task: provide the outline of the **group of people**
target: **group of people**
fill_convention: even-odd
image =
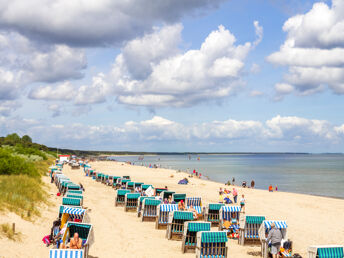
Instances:
[[[238,201],[238,192],[236,188],[233,188],[233,191],[227,190],[225,187],[224,191],[221,187],[220,189],[219,192],[219,203],[230,204],[234,203],[232,202],[237,203]],[[240,203],[241,209],[244,213],[245,211],[245,202],[246,202],[244,194],[242,194],[242,198],[240,199]],[[230,198],[230,194],[232,194],[233,198],[233,202]]]
[[[225,185],[233,185],[234,187],[236,180],[235,182],[235,178],[233,177],[231,182],[229,179]],[[253,188],[255,187],[255,182],[256,181],[252,180],[250,186],[247,187]],[[241,185],[243,188],[246,188],[247,186],[247,182],[245,181],[243,181]]]

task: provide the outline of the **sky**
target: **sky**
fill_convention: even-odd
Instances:
[[[56,1],[44,0],[10,1],[0,0],[0,135],[4,136],[10,133],[29,134],[34,141],[53,147],[89,150],[111,150],[185,152],[310,152],[314,153],[344,152],[344,1],[272,0],[165,0],[161,1],[149,0],[97,0]]]

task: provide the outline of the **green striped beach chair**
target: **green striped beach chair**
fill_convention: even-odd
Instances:
[[[210,222],[211,222],[212,226],[218,226],[219,224],[219,217],[220,219],[219,213],[222,206],[224,206],[224,204],[218,203],[211,203],[206,206],[204,214],[205,218],[205,221]]]
[[[139,218],[141,215],[142,207],[144,199],[155,199],[155,197],[141,196],[140,196],[138,200],[137,215]]]
[[[239,244],[241,245],[245,245],[245,242],[255,243],[259,243],[259,236],[258,232],[261,225],[265,219],[265,216],[256,216],[249,215],[245,216],[241,216],[240,218],[239,229]]]
[[[163,191],[160,193],[160,197],[162,200],[163,202],[166,198],[167,199],[175,193],[174,191]]]
[[[209,222],[186,221],[184,224],[184,229],[182,241],[182,252],[184,253],[191,252],[195,252],[196,248],[197,239],[196,234],[197,236],[197,232],[204,231],[210,231],[211,229],[211,223]]]
[[[141,218],[142,222],[147,221],[156,221],[157,215],[158,206],[161,204],[161,200],[147,198],[143,200],[141,214]]]
[[[125,189],[126,187],[126,189],[131,191],[132,193],[134,191],[135,187],[135,182],[129,181],[127,182],[126,183]]]
[[[119,179],[122,177],[117,176],[113,176],[112,181],[112,187],[115,188],[117,187],[115,186],[119,183]]]
[[[159,196],[161,192],[165,191],[169,191],[168,190],[167,188],[155,188],[154,190],[154,194],[155,196]]]
[[[126,179],[122,178],[120,179],[119,188],[125,188],[126,190],[127,182],[128,182],[132,181],[130,179]]]
[[[119,189],[118,188],[117,193],[115,200],[115,206],[124,206],[125,198],[125,194],[130,193],[130,190],[124,189]]]
[[[140,196],[140,193],[126,193],[125,196],[124,206],[124,210],[125,212],[129,211],[133,211],[133,212],[137,211],[138,204],[138,200]]]
[[[175,193],[173,194],[172,195],[172,200],[176,203],[178,203],[183,200],[184,203],[186,203],[186,194]]]
[[[167,227],[166,234],[167,239],[172,240],[182,240],[182,238],[184,230],[184,222],[193,220],[193,213],[188,211],[173,211],[169,213],[169,218]]]
[[[98,172],[100,173],[97,173],[96,177],[96,181],[99,182],[101,182],[102,174],[103,173]]]
[[[76,184],[72,183],[70,184],[68,184],[66,188],[66,191],[73,190],[80,190],[80,186]]]
[[[81,190],[69,190],[69,192],[68,190],[66,194],[77,194],[82,195],[83,193],[83,191]]]
[[[75,198],[63,197],[62,201],[62,205],[75,206],[81,206],[81,199],[77,198]]]
[[[321,245],[317,246],[310,246],[308,249],[308,258],[343,258],[344,256],[344,246],[338,245]]]
[[[178,210],[178,204],[161,204],[157,206],[157,211],[156,224],[155,228],[158,229],[166,229],[167,227],[169,216],[169,214],[170,212]]]
[[[153,186],[149,184],[142,184],[140,188],[141,192],[145,191],[150,187],[154,188],[153,187]]]
[[[72,258],[70,257],[77,258],[83,258],[87,257],[84,254],[84,250],[66,249],[51,249],[49,252],[49,258]]]
[[[68,194],[68,193],[67,191],[66,197],[71,198],[76,198],[80,199],[81,202],[80,203],[81,207],[83,204],[83,196],[79,194]]]
[[[227,232],[219,231],[201,231],[197,233],[196,256],[196,258],[209,258],[207,257],[216,258],[226,258],[227,256],[228,249],[227,245],[228,239],[226,233]]]
[[[88,257],[89,247],[93,244],[94,240],[94,236],[92,224],[83,223],[71,222],[67,222],[67,228],[63,236],[62,240],[65,246],[67,246],[70,241],[70,240],[74,235],[74,233],[78,233],[80,238],[82,239],[82,249],[84,253],[84,257]]]

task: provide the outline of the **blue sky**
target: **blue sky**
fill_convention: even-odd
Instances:
[[[311,152],[343,152],[344,128],[343,103],[344,85],[344,5],[342,1],[303,1],[261,0],[247,1],[203,0],[177,1],[167,0],[158,4],[154,1],[102,1],[92,2],[82,0],[71,3],[61,0],[54,4],[47,0],[0,2],[0,52],[0,135],[15,132],[32,135],[35,141],[51,146],[77,149],[163,151],[272,151]]]

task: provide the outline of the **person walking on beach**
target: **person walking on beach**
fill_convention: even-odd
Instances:
[[[255,186],[255,181],[253,179],[251,182],[251,188],[254,188]]]
[[[232,185],[235,185],[235,178],[233,176],[232,181]]]
[[[267,238],[266,241],[269,242],[271,241],[271,248],[270,253],[271,253],[273,258],[279,258],[279,251],[281,246],[281,242],[283,237],[281,232],[280,230],[276,228],[274,223],[271,223],[271,228],[270,230]]]
[[[242,197],[240,201],[241,210],[242,210],[244,214],[245,212],[245,197],[243,193],[242,196]]]
[[[236,189],[237,188],[233,188],[233,195],[234,203],[237,203],[237,199],[238,193]]]

